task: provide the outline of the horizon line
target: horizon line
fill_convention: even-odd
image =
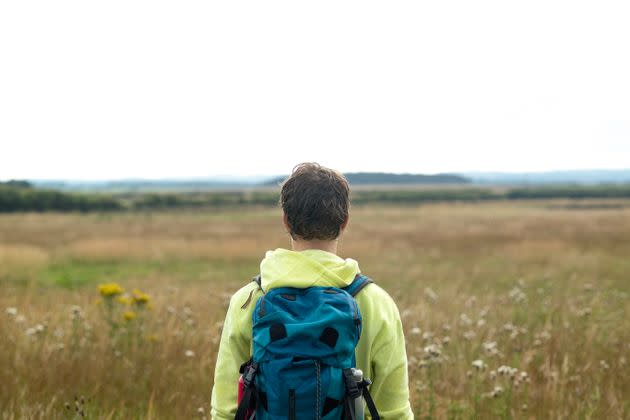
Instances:
[[[88,183],[111,182],[152,182],[169,181],[186,182],[205,181],[228,182],[259,180],[266,179],[270,180],[281,177],[289,176],[289,174],[257,174],[249,175],[227,174],[217,174],[215,175],[182,176],[148,177],[135,176],[123,177],[101,178],[69,178],[57,177],[53,178],[21,177],[0,177],[0,182],[4,182],[14,180],[18,181],[41,182],[83,182]],[[448,171],[432,172],[407,172],[373,171],[342,171],[343,174],[356,174],[360,173],[402,175],[422,175],[426,176],[449,175],[469,176],[473,175],[533,175],[556,174],[576,172],[597,172],[602,173],[611,172],[630,171],[630,167],[625,167],[621,168],[594,168],[572,169],[530,170],[511,171],[491,170],[487,171],[481,170]]]

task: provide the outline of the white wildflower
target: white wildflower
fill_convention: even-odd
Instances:
[[[46,327],[45,326],[41,324],[37,324],[36,326],[28,328],[24,331],[27,336],[33,336],[42,334],[46,329]]]
[[[466,331],[463,335],[464,338],[469,341],[473,339],[476,335],[476,333],[472,330],[468,330],[470,331]]]
[[[515,330],[516,328],[512,323],[508,322],[502,326],[502,329],[506,332],[511,332]]]
[[[432,344],[432,345],[427,346],[424,348],[424,352],[431,357],[436,358],[440,356],[441,352],[440,348],[436,344]]]
[[[55,329],[53,333],[53,336],[58,339],[62,339],[63,338],[65,334],[63,328],[58,327],[58,328]]]
[[[524,302],[527,298],[527,297],[523,291],[518,287],[514,287],[509,293],[508,295],[515,303],[519,303]]]
[[[460,323],[463,325],[470,325],[474,322],[464,313],[463,312],[460,316]]]
[[[472,366],[478,370],[482,370],[485,369],[486,366],[482,359],[477,359],[472,362]]]
[[[483,343],[483,347],[486,353],[490,355],[495,356],[500,354],[500,352],[497,347],[497,343],[493,341],[494,342],[487,342]]]
[[[501,375],[509,376],[513,378],[516,374],[518,370],[518,369],[510,367],[511,366],[501,365],[497,370],[497,372]]]
[[[79,319],[83,317],[82,310],[78,305],[73,305],[71,308],[71,310],[72,318],[76,320],[77,319]]]
[[[491,352],[492,350],[497,348],[497,344],[496,341],[492,341],[494,342],[485,342],[483,343],[483,347],[486,352]]]

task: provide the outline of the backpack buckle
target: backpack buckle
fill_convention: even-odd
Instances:
[[[355,379],[351,368],[346,368],[348,369],[343,369],[343,375],[346,388],[346,392],[349,397],[354,399],[362,395],[362,393]]]
[[[252,361],[252,362],[245,366],[243,376],[243,380],[244,388],[249,388],[253,382],[255,376],[258,369],[258,363]]]

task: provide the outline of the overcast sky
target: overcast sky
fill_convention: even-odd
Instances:
[[[78,1],[0,1],[0,178],[58,178],[91,179],[138,177],[150,178],[288,173],[298,161],[316,161],[343,171],[383,171],[425,173],[464,171],[537,171],[563,169],[630,167],[630,3],[601,1],[391,1],[284,1]]]

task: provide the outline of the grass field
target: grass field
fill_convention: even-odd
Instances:
[[[347,233],[340,243],[340,255],[357,259],[363,271],[373,278],[397,300],[406,332],[412,402],[417,418],[572,418],[630,419],[630,201],[516,201],[495,203],[410,206],[373,205],[353,208]],[[222,210],[101,214],[0,214],[0,418],[166,418],[209,418],[209,403],[216,352],[224,314],[231,293],[252,278],[266,250],[289,246],[278,209],[250,208]],[[129,294],[107,297],[99,293],[98,284],[117,282]]]

